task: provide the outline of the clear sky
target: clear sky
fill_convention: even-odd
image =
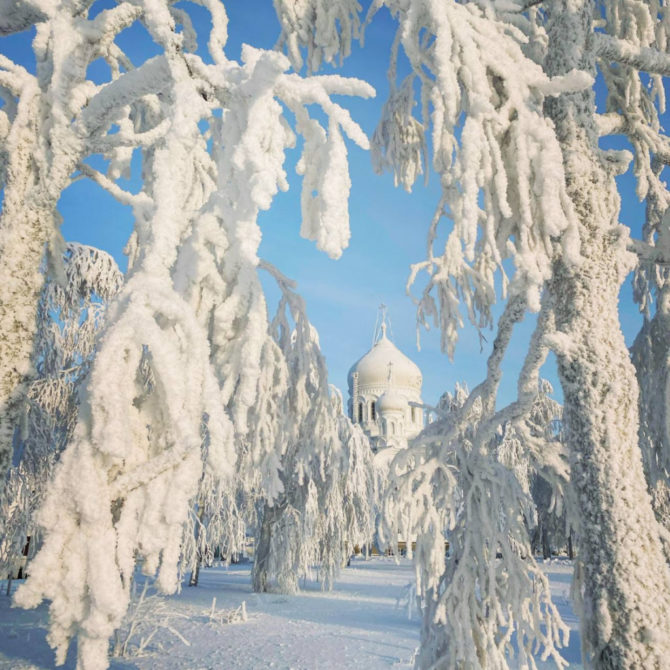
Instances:
[[[370,348],[379,303],[387,304],[395,344],[421,367],[424,379],[423,396],[426,402],[433,405],[444,390],[451,390],[457,381],[466,381],[471,388],[483,379],[493,333],[487,332],[483,343],[471,327],[463,331],[452,363],[440,350],[438,332],[421,332],[421,352],[417,351],[415,307],[404,291],[410,264],[424,259],[426,234],[438,197],[438,180],[434,174],[429,175],[428,184],[418,183],[411,194],[394,187],[391,175],[374,175],[369,154],[348,143],[352,184],[350,203],[351,243],[340,259],[335,262],[300,237],[300,178],[293,170],[300,150],[295,149],[287,164],[291,191],[278,195],[271,210],[261,215],[262,238],[261,255],[298,283],[298,290],[306,300],[310,317],[319,332],[322,349],[327,359],[331,381],[346,393],[348,369]],[[83,179],[73,184],[63,195],[59,207],[64,219],[63,230],[64,238],[98,246],[110,252],[124,268],[123,248],[132,228],[131,213],[94,185]],[[394,24],[384,9],[367,29],[364,50],[355,45],[351,56],[336,73],[364,78],[377,89],[375,100],[341,99],[369,136],[373,135],[387,91],[386,71]],[[271,0],[230,0],[225,3],[229,18],[229,39],[226,49],[227,57],[239,60],[241,43],[272,49],[280,31]],[[515,372],[521,364],[533,321],[530,316],[513,341],[501,388],[501,401],[511,400],[515,391]],[[0,51],[34,71],[34,64],[30,46],[32,35],[28,32],[0,40]],[[119,37],[122,46],[137,64],[156,51],[139,29],[130,29]],[[644,211],[636,201],[630,179],[620,180],[624,204],[622,218],[638,235]],[[622,292],[622,326],[630,345],[641,323],[627,282]],[[207,30],[206,14],[203,9],[182,3],[194,16],[198,30]],[[550,360],[544,372],[557,389],[554,364]],[[91,69],[91,77],[106,77],[105,66],[95,64]],[[270,310],[274,310],[275,296],[269,291]]]

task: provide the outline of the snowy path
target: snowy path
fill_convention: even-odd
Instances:
[[[369,561],[355,560],[343,572],[332,593],[322,593],[316,584],[310,583],[296,596],[251,593],[248,564],[202,570],[200,587],[183,589],[182,594],[161,600],[160,623],[170,626],[190,644],[186,644],[164,626],[150,643],[142,656],[112,661],[112,670],[189,670],[230,669],[325,670],[358,667],[368,670],[411,668],[412,657],[419,640],[419,618],[408,619],[406,588],[413,578],[412,566],[406,560],[397,565],[391,559],[377,558]],[[0,597],[0,670],[43,670],[54,667],[53,656],[46,642],[46,606],[27,612],[9,608],[9,598]],[[576,630],[577,622],[567,600],[572,567],[564,560],[544,565],[551,580],[553,598],[569,626]],[[231,610],[246,602],[248,621],[232,624],[213,624],[209,617],[214,596],[217,610]],[[572,668],[579,667],[579,639],[574,631],[565,654]],[[71,650],[64,668],[74,670],[74,655]]]

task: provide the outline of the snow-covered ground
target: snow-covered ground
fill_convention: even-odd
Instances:
[[[385,668],[411,668],[414,651],[419,641],[419,621],[415,611],[409,617],[408,596],[413,573],[410,561],[375,557],[368,561],[356,558],[343,572],[333,591],[325,594],[316,583],[305,583],[299,595],[253,594],[250,587],[250,564],[203,569],[198,588],[185,588],[175,597],[146,599],[141,607],[152,611],[150,622],[137,628],[128,645],[130,652],[155,631],[141,654],[114,659],[110,667],[115,670],[130,669],[203,670],[211,668],[321,670],[361,667],[370,670]],[[46,669],[54,667],[53,655],[46,641],[47,608],[43,605],[31,612],[10,608],[10,599],[5,596],[6,582],[0,597],[0,670]],[[568,561],[556,560],[543,564],[551,582],[553,599],[573,631],[565,657],[573,667],[579,667],[579,643],[576,618],[573,614],[568,599],[572,569]],[[76,666],[72,648],[64,667],[69,670]],[[246,610],[246,621],[242,620],[242,609]],[[225,624],[227,618],[237,621]]]

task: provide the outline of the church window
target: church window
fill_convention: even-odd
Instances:
[[[393,422],[391,422],[391,434],[394,435],[395,435],[395,423]]]
[[[370,417],[372,421],[376,421],[376,403],[373,401],[370,406]]]
[[[359,401],[358,406],[358,423],[362,423],[363,421],[363,403]]]
[[[412,423],[415,423],[416,421],[416,416],[415,412],[416,408],[415,407],[411,407],[411,419]]]

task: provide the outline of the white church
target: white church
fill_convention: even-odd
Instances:
[[[409,439],[415,437],[424,427],[424,413],[421,407],[413,406],[412,403],[421,404],[422,374],[417,365],[400,351],[389,338],[387,333],[388,327],[384,308],[382,308],[381,323],[371,349],[353,365],[348,374],[349,400],[348,404],[349,416],[353,422],[359,424],[368,437],[375,452],[390,448],[395,451],[406,447]]]

